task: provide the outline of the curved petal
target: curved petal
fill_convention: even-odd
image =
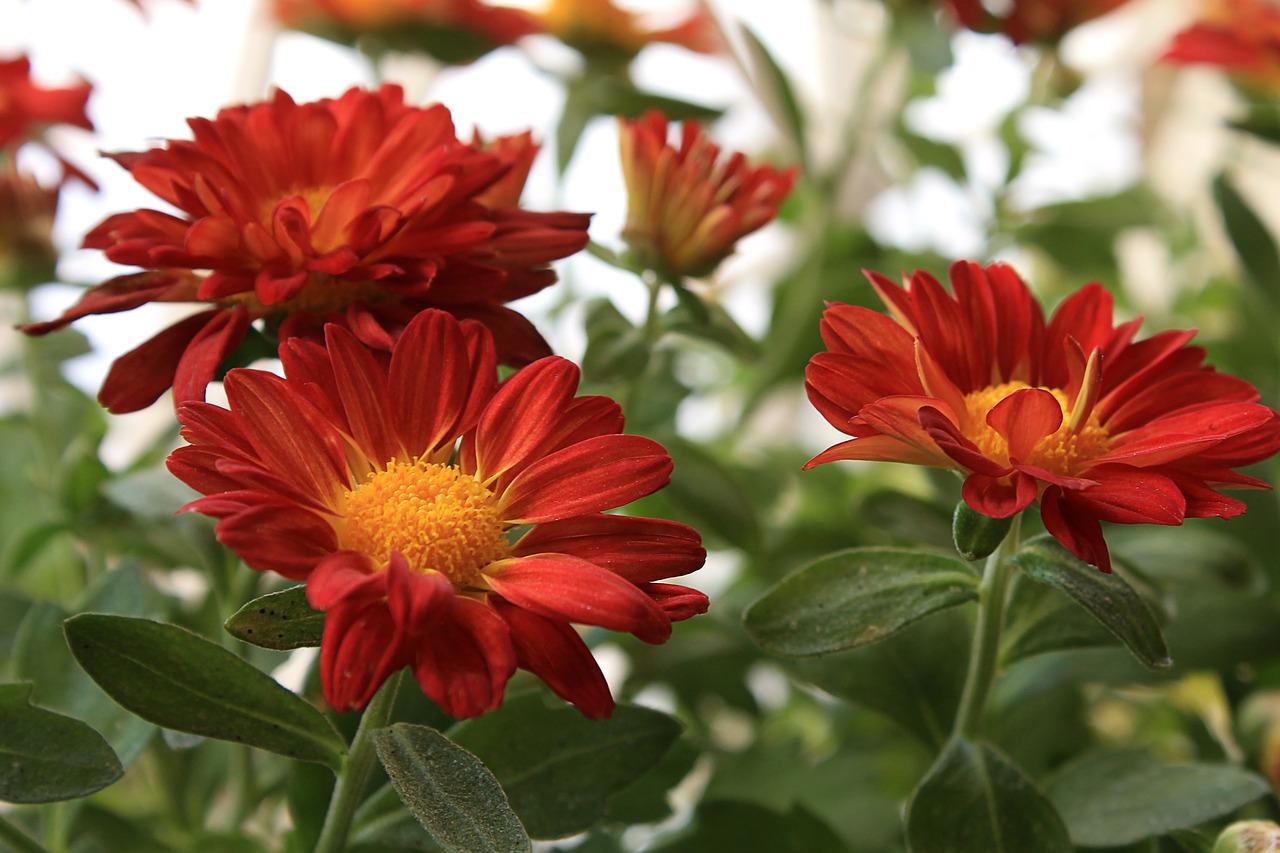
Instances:
[[[604,568],[635,584],[688,574],[702,566],[706,556],[699,534],[688,526],[669,520],[604,514],[594,514],[536,525],[518,541],[512,551],[513,556],[519,557],[542,553],[566,554]]]
[[[560,415],[572,401],[578,385],[580,373],[576,365],[562,358],[550,357],[539,361],[519,371],[505,382],[482,414],[474,434],[476,475],[486,486],[512,466],[527,462],[529,455],[544,443],[547,437],[555,428]]]
[[[173,383],[180,359],[192,341],[224,309],[215,309],[191,316],[169,327],[142,344],[117,358],[113,363],[98,393],[98,401],[113,414],[122,414],[141,410],[155,402]]]
[[[565,555],[542,554],[510,559],[493,564],[486,573],[490,587],[512,604],[550,618],[601,627],[633,634],[645,642],[662,644],[671,634],[670,618],[632,583],[606,570],[578,558]]]
[[[501,705],[506,685],[517,667],[517,656],[507,623],[488,606],[461,596],[447,615],[433,623],[430,630],[414,636],[413,671],[424,692],[449,715],[460,719],[476,716]]]
[[[648,583],[641,586],[641,590],[651,597],[672,621],[681,621],[706,612],[709,607],[709,598],[703,593],[695,589],[678,585],[658,583]]]
[[[194,336],[179,360],[175,371],[173,388],[175,401],[203,400],[209,383],[213,380],[220,366],[243,340],[249,325],[248,312],[242,305],[233,309],[220,311]]]
[[[957,425],[940,411],[930,406],[923,406],[918,413],[919,423],[931,440],[951,459],[969,471],[989,477],[998,478],[1008,475],[1013,469],[987,457],[969,438],[962,433]]]
[[[397,551],[392,551],[385,569],[387,606],[396,622],[407,634],[415,635],[433,630],[438,622],[449,618],[449,610],[456,596],[455,588],[446,577],[438,573],[421,574],[411,571],[404,555]]]
[[[1071,505],[1066,492],[1052,485],[1041,497],[1041,518],[1046,530],[1076,557],[1106,573],[1111,573],[1110,557],[1098,518]]]
[[[290,579],[307,580],[319,563],[334,552],[338,546],[337,537],[330,525],[312,512],[291,505],[261,501],[220,521],[216,527],[217,539],[237,554],[252,568],[261,571],[272,571]]]
[[[841,442],[820,453],[805,463],[802,470],[808,470],[818,465],[833,461],[854,460],[895,462],[947,468],[955,467],[952,460],[944,454],[936,452],[928,452],[888,435],[874,435]]]
[[[518,665],[543,680],[555,694],[574,705],[588,718],[603,719],[610,717],[614,707],[612,695],[600,669],[585,642],[567,623],[550,619],[508,603],[498,596],[491,596],[490,601],[494,609],[509,626],[511,639],[516,652]]]
[[[1035,479],[1019,471],[1015,471],[1007,477],[992,477],[975,473],[966,478],[962,490],[962,497],[969,506],[981,514],[996,518],[1008,518],[1021,511],[1035,501],[1038,491],[1038,484]]]
[[[1025,459],[1041,439],[1057,432],[1062,423],[1062,409],[1056,398],[1049,392],[1039,388],[1028,388],[1013,392],[991,408],[986,417],[987,424],[1007,440],[1009,460]]]

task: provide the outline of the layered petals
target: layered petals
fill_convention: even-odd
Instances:
[[[405,104],[401,88],[387,84],[374,92],[355,88],[336,98],[300,105],[280,90],[267,102],[224,109],[212,120],[191,119],[192,141],[174,140],[144,153],[114,155],[114,159],[177,214],[145,209],[110,216],[87,234],[84,246],[103,250],[109,260],[146,269],[98,284],[60,318],[23,327],[30,334],[48,334],[83,316],[128,310],[151,301],[204,303],[205,310],[219,312],[181,346],[178,330],[140,348],[151,363],[134,388],[127,388],[129,371],[119,370],[104,401],[114,412],[132,411],[152,403],[164,388],[159,378],[172,375],[176,402],[202,398],[205,388],[254,322],[283,341],[294,337],[322,341],[325,324],[344,325],[368,346],[388,352],[408,322],[423,309],[437,307],[492,326],[502,362],[519,366],[551,353],[536,329],[506,305],[556,281],[548,263],[576,252],[587,243],[587,214],[529,212],[512,206],[536,148],[526,134],[502,145],[459,141],[449,113],[441,104],[420,108]]]
[[[1219,494],[1219,488],[1266,488],[1265,484],[1232,469],[1257,463],[1280,451],[1280,414],[1258,403],[1259,393],[1247,381],[1221,375],[1203,363],[1204,351],[1188,345],[1193,333],[1170,330],[1136,342],[1137,322],[1114,324],[1111,298],[1099,284],[1089,284],[1065,300],[1047,321],[1026,285],[1007,266],[957,262],[950,271],[951,293],[929,274],[917,271],[902,287],[873,272],[868,277],[889,309],[891,320],[859,307],[833,304],[824,315],[822,332],[829,351],[815,355],[805,373],[809,399],[831,424],[851,437],[816,456],[806,467],[843,459],[897,461],[952,469],[964,475],[963,500],[980,513],[1003,519],[1038,503],[1046,528],[1078,557],[1107,571],[1111,567],[1101,523],[1178,525],[1187,517],[1230,516],[1243,512],[1243,503]]]
[[[707,598],[697,590],[659,581],[695,571],[706,557],[697,533],[679,523],[604,513],[663,487],[672,462],[658,443],[624,434],[618,405],[605,397],[577,397],[578,368],[554,356],[534,363],[498,387],[495,345],[483,326],[429,309],[410,321],[389,355],[366,349],[352,331],[335,323],[324,330],[327,347],[295,338],[284,351],[285,378],[257,370],[233,369],[225,379],[229,410],[194,400],[177,408],[187,442],[168,459],[171,472],[204,495],[186,507],[217,518],[216,535],[252,567],[306,582],[310,604],[327,613],[320,670],[327,700],[337,709],[363,708],[389,674],[408,666],[428,696],[454,717],[471,717],[497,708],[515,668],[526,668],[591,717],[608,716],[614,704],[590,652],[572,627],[575,623],[630,633],[648,643],[665,642],[674,623],[706,611]]]

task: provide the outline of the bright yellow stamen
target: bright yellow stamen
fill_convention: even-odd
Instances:
[[[509,547],[494,495],[473,477],[452,466],[421,462],[391,462],[385,470],[371,473],[365,482],[346,495],[346,524],[341,547],[368,553],[380,564],[384,564],[393,550],[403,554],[412,570],[422,573],[433,571],[444,574],[458,586],[474,585],[485,566],[508,555]]]
[[[1038,441],[1029,456],[1018,461],[1061,475],[1074,476],[1091,461],[1104,455],[1108,449],[1109,438],[1096,413],[1091,413],[1083,426],[1073,430],[1070,421],[1070,410],[1065,392],[1056,388],[1041,388],[1054,396],[1063,412],[1063,422],[1056,432]],[[1020,381],[1013,381],[970,393],[964,397],[969,415],[963,431],[985,456],[1004,465],[1009,465],[1007,440],[985,422],[989,411],[1012,393],[1032,386]]]

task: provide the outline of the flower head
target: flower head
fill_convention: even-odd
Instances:
[[[989,5],[981,0],[940,0],[943,7],[960,25],[968,29],[983,33],[1002,32],[1018,44],[1031,42],[1056,43],[1073,28],[1124,5],[1129,0],[1014,0],[1001,4],[1003,12],[994,12]]]
[[[93,126],[86,112],[87,100],[91,92],[91,84],[85,83],[63,88],[45,88],[38,86],[31,80],[29,59],[24,55],[12,60],[0,61],[0,162],[10,159],[18,147],[29,142],[42,143],[45,130],[52,125],[69,125],[92,131]],[[49,149],[63,167],[64,176],[77,178],[96,190],[96,184],[55,150]]]
[[[283,337],[319,335],[324,322],[345,323],[367,344],[386,350],[414,313],[432,306],[480,320],[498,333],[501,360],[518,366],[550,353],[532,324],[505,305],[556,281],[547,263],[581,249],[590,215],[534,212],[484,202],[484,195],[514,167],[505,154],[482,151],[457,139],[448,110],[439,104],[420,109],[405,104],[399,86],[385,86],[376,91],[352,89],[339,98],[299,105],[281,91],[269,102],[225,109],[213,120],[191,119],[194,141],[170,141],[165,148],[113,157],[142,184],[178,210],[178,215],[147,209],[111,216],[86,235],[85,247],[103,249],[110,260],[144,268],[90,288],[80,302],[54,321],[24,327],[31,334],[45,334],[86,315],[124,311],[152,301],[204,303],[206,307],[118,359],[98,397],[114,413],[144,408],[172,385],[178,401],[202,398],[205,387],[257,319]]]
[[[623,237],[646,265],[675,276],[699,276],[708,274],[731,252],[737,240],[771,221],[794,184],[795,168],[779,170],[767,165],[751,167],[740,152],[726,158],[695,121],[684,121],[678,145],[668,144],[668,121],[660,112],[650,111],[637,121],[620,119],[621,162],[628,195],[628,213]]]
[[[281,347],[286,379],[257,370],[232,369],[225,380],[230,410],[197,401],[178,407],[186,445],[168,459],[172,473],[205,495],[187,507],[217,517],[217,536],[252,568],[306,581],[309,601],[327,614],[320,658],[326,700],[337,709],[363,708],[389,674],[410,665],[427,694],[455,717],[473,716],[497,707],[515,668],[529,670],[590,717],[608,716],[614,704],[598,667],[570,622],[632,633],[646,642],[662,643],[673,623],[706,610],[707,597],[694,590],[657,581],[698,569],[705,556],[696,532],[676,522],[604,513],[665,486],[672,462],[660,444],[621,433],[621,408],[607,397],[576,397],[577,367],[551,356],[520,370],[495,391],[495,357],[490,334],[478,324],[428,310],[411,321],[389,355],[364,348],[352,333],[336,324],[326,327],[327,346],[295,339]]]
[[[1205,64],[1218,66],[1244,80],[1271,90],[1280,90],[1280,4],[1272,0],[1202,0],[1199,20],[1191,27],[1177,34],[1161,60],[1178,64]]]
[[[540,19],[544,28],[565,43],[586,53],[615,53],[631,58],[649,44],[656,42],[673,43],[695,52],[714,53],[722,48],[722,40],[715,22],[708,11],[700,7],[674,24],[666,27],[651,26],[640,16],[622,9],[609,0],[552,0]]]
[[[951,295],[929,274],[917,271],[903,288],[874,272],[868,276],[893,316],[837,303],[825,312],[821,331],[828,350],[810,360],[806,384],[811,402],[832,425],[853,438],[818,454],[807,466],[843,459],[896,461],[953,469],[964,475],[963,500],[976,511],[999,519],[1011,516],[1038,501],[1045,529],[1082,560],[1109,572],[1110,560],[1099,522],[1181,524],[1186,517],[1232,517],[1245,511],[1245,504],[1216,491],[1220,488],[1268,488],[1263,482],[1232,470],[1268,458],[1280,449],[1280,415],[1262,404],[1253,385],[1203,364],[1204,349],[1187,346],[1193,331],[1168,331],[1134,342],[1140,320],[1113,325],[1111,296],[1098,284],[1089,284],[1064,301],[1048,322],[1023,281],[1007,266],[958,262],[950,269]]]
[[[521,37],[540,31],[537,19],[522,10],[475,0],[272,0],[272,14],[285,26],[310,32],[341,42],[352,43],[371,34],[393,48],[409,50],[421,49],[446,62],[468,62],[501,45],[511,44]]]

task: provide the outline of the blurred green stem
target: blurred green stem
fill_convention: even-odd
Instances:
[[[1014,567],[1007,557],[1017,551],[1019,542],[1021,515],[1015,517],[1006,539],[987,559],[979,592],[978,613],[975,625],[968,670],[953,730],[953,737],[975,738],[980,735],[986,703],[998,666],[999,644],[1004,618],[1009,586]]]
[[[360,804],[377,760],[371,733],[387,726],[404,673],[403,669],[387,680],[374,696],[361,719],[342,772],[338,776],[324,824],[314,853],[341,853],[345,849],[355,811]]]
[[[7,845],[18,853],[48,853],[47,849],[24,831],[7,820],[0,814],[0,843]]]

